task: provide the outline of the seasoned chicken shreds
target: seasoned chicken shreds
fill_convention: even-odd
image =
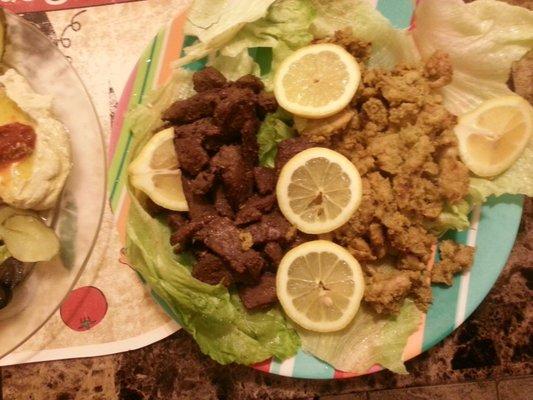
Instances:
[[[307,130],[303,135],[310,141],[326,145],[348,157],[357,166],[362,178],[363,195],[361,205],[349,222],[332,233],[333,240],[347,248],[363,265],[366,273],[367,285],[364,300],[378,312],[396,312],[407,297],[411,298],[425,311],[431,302],[431,274],[428,267],[437,237],[426,229],[441,213],[445,204],[459,201],[467,195],[469,180],[467,169],[458,158],[457,143],[453,130],[457,119],[444,108],[441,97],[432,90],[450,82],[452,74],[449,58],[444,53],[436,53],[425,65],[416,67],[400,66],[391,71],[368,69],[361,64],[362,77],[360,86],[350,105],[354,116],[344,127],[333,130]],[[358,42],[349,37],[349,32],[343,31],[328,41],[346,46]],[[327,126],[328,122],[313,121],[314,126]],[[453,271],[448,260],[444,265],[447,271]],[[441,277],[439,271],[432,279]],[[443,267],[436,267],[437,272]]]
[[[429,86],[435,89],[440,88],[452,82],[453,70],[450,58],[448,54],[444,52],[440,51],[436,51],[430,58],[426,63],[424,69],[424,75],[429,81]]]
[[[431,279],[435,283],[442,283],[448,285],[452,285],[452,280],[454,275],[469,269],[473,261],[475,248],[468,246],[456,243],[450,240],[447,240],[440,243],[439,247],[441,260],[433,267]]]
[[[366,61],[369,57],[371,52],[371,43],[355,38],[350,28],[346,28],[335,32],[334,36],[313,41],[316,43],[333,43],[339,45],[343,47],[355,58],[359,61],[362,62]]]

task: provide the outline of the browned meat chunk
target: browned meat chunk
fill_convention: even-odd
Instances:
[[[300,152],[307,149],[314,147],[312,143],[306,139],[301,137],[295,137],[283,141],[278,145],[278,149],[275,162],[276,168],[276,174],[278,175],[285,164],[294,156]]]
[[[439,246],[441,261],[436,263],[432,271],[431,281],[435,283],[442,283],[450,286],[453,282],[453,276],[470,268],[474,257],[475,249],[476,248],[456,243],[450,240],[444,240]]]
[[[195,234],[195,238],[203,242],[206,247],[207,247],[229,264],[234,273],[236,280],[243,281],[256,281],[266,263],[259,254],[253,250],[243,251],[242,246],[239,229],[227,218],[223,218],[219,217],[211,220],[200,230]]]
[[[206,170],[199,173],[190,183],[190,187],[192,191],[195,195],[204,195],[210,191],[215,181],[216,176],[214,172],[210,170]]]
[[[270,242],[265,245],[265,246],[263,251],[276,269],[280,262],[283,257],[283,250],[279,243],[275,242]]]
[[[193,239],[194,235],[208,223],[212,217],[206,216],[205,218],[199,219],[192,221],[186,223],[182,225],[174,232],[172,234],[170,238],[170,242],[172,246],[175,246],[175,251],[179,252],[183,250],[185,246],[189,245]]]
[[[218,89],[224,87],[227,83],[227,81],[223,74],[216,69],[212,67],[207,67],[202,70],[197,72],[193,76],[193,81],[194,89],[198,92],[202,92],[207,91],[213,89]]]
[[[222,135],[221,129],[213,123],[212,118],[203,118],[188,124],[175,127],[175,137],[186,137],[191,136],[203,138],[214,137],[218,137]]]
[[[199,195],[194,194],[191,187],[191,182],[187,177],[182,177],[182,182],[183,186],[184,194],[186,198],[189,209],[189,216],[191,220],[195,220],[202,219],[209,216],[217,216],[217,212],[214,205],[211,204],[205,196]]]
[[[272,209],[276,203],[276,199],[275,195],[271,194],[263,197],[258,196],[254,196],[249,199],[245,202],[237,213],[235,220],[236,225],[242,225],[257,221],[261,219],[262,215],[272,210]]]
[[[227,135],[238,135],[247,120],[251,118],[255,118],[254,112],[255,108],[255,95],[251,90],[234,87],[229,87],[219,91],[219,95],[213,116],[215,122],[222,130]]]
[[[258,191],[261,195],[272,193],[275,191],[276,183],[276,177],[274,168],[259,167],[255,167],[254,172],[255,184]]]
[[[215,192],[214,199],[215,197],[215,206],[216,210],[220,216],[225,217],[232,219],[234,218],[234,214],[233,210],[226,197],[223,186],[218,186]]]
[[[250,168],[254,166],[258,163],[258,158],[259,146],[256,135],[261,123],[259,121],[256,116],[253,116],[245,121],[241,131],[242,145],[242,151],[243,157],[250,167]]]
[[[209,161],[209,156],[202,146],[202,138],[199,136],[187,136],[183,137],[177,136],[174,139],[174,145],[179,162],[181,170],[195,177],[205,166]]]
[[[163,112],[162,119],[165,121],[169,121],[175,123],[189,123],[205,117],[211,116],[213,113],[215,105],[215,101],[216,95],[210,91],[198,93],[198,94],[190,98],[183,100],[179,100],[172,104],[167,110]]]
[[[251,225],[246,229],[252,236],[254,244],[261,244],[274,241],[279,241],[288,242],[295,238],[296,231],[278,210],[273,212],[262,216],[261,222]]]
[[[218,257],[206,251],[199,253],[197,261],[192,270],[192,276],[197,279],[205,283],[212,285],[216,285],[220,283],[227,287],[234,282],[230,271],[226,267],[223,261]]]
[[[220,173],[225,190],[227,199],[234,209],[238,209],[240,205],[244,203],[252,194],[253,190],[253,171],[246,164],[243,158],[240,146],[234,145],[229,146],[223,146],[217,154],[211,159],[211,165],[214,170]]]
[[[245,307],[250,310],[263,309],[277,302],[276,289],[276,279],[274,274],[266,273],[261,276],[259,283],[253,286],[244,286],[239,289],[239,295]]]
[[[188,222],[188,220],[183,213],[172,213],[167,216],[167,223],[172,231],[175,231]]]
[[[252,90],[255,93],[259,93],[264,89],[264,85],[260,78],[257,77],[251,74],[248,74],[241,77],[236,81],[235,81],[234,85],[240,88],[244,88]]]
[[[262,92],[257,95],[257,111],[260,117],[263,118],[269,113],[273,113],[277,110],[278,106],[275,96],[271,93]]]

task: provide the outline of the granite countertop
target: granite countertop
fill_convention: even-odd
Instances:
[[[525,201],[523,219],[515,246],[504,270],[487,298],[467,321],[439,345],[407,363],[410,375],[400,376],[386,371],[363,377],[336,381],[320,381],[300,380],[270,375],[241,366],[220,366],[199,352],[197,345],[187,334],[181,331],[162,341],[142,349],[122,354],[95,358],[41,363],[1,368],[1,399],[63,400],[220,399],[251,399],[392,400],[431,399],[454,400],[524,400],[530,398],[533,390],[533,349],[532,344],[533,306],[530,301],[533,290],[533,198]]]
[[[520,400],[533,399],[533,305],[531,301],[533,290],[533,199],[529,198],[525,202],[521,227],[513,250],[506,266],[492,290],[482,304],[464,324],[437,346],[407,363],[409,375],[401,376],[385,371],[363,377],[333,381],[301,380],[270,375],[241,366],[221,366],[201,354],[195,342],[184,332],[180,331],[164,340],[139,350],[110,356],[4,367],[0,371],[0,400],[49,400],[236,399],[404,400],[456,400]],[[515,70],[515,90],[533,103],[533,53],[530,53],[519,70]],[[508,2],[533,8],[530,0],[508,0]]]

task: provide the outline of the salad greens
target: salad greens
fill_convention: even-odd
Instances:
[[[389,21],[366,0],[313,0],[312,2],[317,14],[311,29],[315,37],[320,38],[333,35],[335,31],[350,27],[355,37],[372,43],[372,52],[368,63],[368,67],[391,69],[401,62],[408,63],[414,63],[418,61],[418,56],[412,40],[405,31],[394,29]]]
[[[404,304],[398,315],[385,317],[376,314],[363,305],[360,309],[351,323],[341,331],[326,333],[311,332],[300,328],[296,328],[302,340],[302,348],[312,354],[341,370],[364,374],[373,366],[377,364],[394,372],[402,374],[407,374],[402,358],[405,346],[410,335],[415,332],[421,321],[421,313],[413,302],[408,300]]]
[[[185,32],[199,40],[185,50],[169,83],[148,95],[143,102],[131,112],[128,120],[135,139],[135,148],[140,149],[154,131],[162,127],[161,113],[176,100],[192,96],[192,72],[181,67],[204,58],[231,80],[248,73],[261,75],[268,88],[279,62],[292,52],[316,39],[331,35],[337,30],[350,27],[356,36],[373,44],[368,67],[392,68],[399,62],[414,63],[427,58],[437,49],[450,53],[454,68],[454,82],[441,90],[446,107],[458,115],[470,111],[486,99],[510,93],[505,84],[512,64],[533,46],[533,12],[494,1],[482,0],[466,5],[460,0],[423,0],[416,10],[416,26],[410,32],[394,29],[389,22],[365,0],[196,0],[191,7]],[[278,309],[250,314],[245,311],[236,295],[221,285],[211,286],[194,279],[190,273],[192,259],[174,254],[169,242],[169,229],[162,222],[146,213],[141,204],[142,199],[129,187],[132,199],[127,229],[127,254],[133,266],[154,292],[172,311],[185,329],[193,335],[203,351],[222,364],[233,362],[251,364],[273,356],[283,359],[294,355],[302,342],[303,349],[341,370],[363,373],[376,363],[397,373],[406,373],[401,357],[408,338],[419,327],[421,312],[408,300],[396,317],[379,316],[363,306],[349,326],[342,331],[326,334],[306,331],[298,327],[293,330]],[[533,162],[533,145],[531,141],[522,156],[509,170],[492,180],[472,178],[469,198],[459,203],[447,206],[432,229],[440,233],[450,229],[467,229],[469,211],[492,194],[521,193],[533,196],[533,178],[530,173]],[[279,142],[294,135],[291,116],[279,111],[267,116],[258,133],[260,163],[273,168]],[[259,66],[250,54],[267,49],[272,54],[268,69]]]
[[[148,285],[166,304],[175,314],[183,328],[189,332],[198,343],[202,351],[221,364],[236,362],[244,364],[251,364],[262,361],[272,356],[284,359],[295,354],[300,344],[297,334],[288,326],[280,312],[276,309],[260,313],[248,313],[240,303],[238,296],[229,292],[223,285],[212,286],[201,282],[192,277],[188,266],[184,265],[174,253],[170,243],[170,233],[169,228],[146,212],[137,199],[133,197],[127,225],[127,254],[132,264]]]
[[[257,139],[259,144],[259,161],[262,166],[273,168],[277,152],[277,144],[284,140],[294,136],[294,129],[290,126],[292,122],[291,116],[283,110],[281,108],[275,113],[267,115],[261,126],[257,135]]]
[[[411,32],[423,59],[427,59],[436,50],[441,50],[449,54],[454,68],[453,82],[441,89],[446,108],[457,116],[476,108],[482,102],[491,98],[513,94],[507,85],[512,63],[518,60],[533,47],[533,13],[525,8],[510,5],[503,2],[491,0],[479,0],[466,4],[461,0],[425,0],[420,2],[415,12],[415,29]]]
[[[465,5],[462,0],[451,0],[444,2],[437,0],[425,0],[418,5],[415,14],[415,27],[412,34],[422,58],[427,58],[437,49],[443,50],[450,55],[454,71],[452,83],[440,89],[447,109],[458,116],[474,109],[486,100],[500,96],[513,95],[507,84],[513,62],[518,60],[533,48],[533,13],[522,7],[512,6],[500,1],[480,0]],[[505,172],[491,180],[476,178],[471,179],[471,190],[477,190],[481,195],[481,201],[492,194],[498,196],[505,193],[533,196],[533,176],[531,172],[533,165],[533,143],[531,140],[519,159]]]
[[[314,17],[314,11],[309,0],[279,0],[274,1],[226,2],[225,6],[217,10],[221,13],[217,16],[212,14],[206,15],[203,10],[215,10],[213,3],[208,1],[194,2],[192,9],[193,13],[189,18],[186,28],[186,33],[198,37],[199,42],[189,47],[186,51],[186,55],[177,62],[176,66],[182,66],[209,55],[208,64],[214,66],[224,66],[221,71],[229,78],[237,76],[237,70],[244,73],[258,73],[259,67],[249,55],[249,50],[255,48],[272,48],[272,70],[293,51],[310,43],[313,37],[309,30],[310,25]],[[205,3],[210,3],[208,8]]]
[[[128,185],[132,200],[132,204],[128,215],[127,232],[127,254],[131,264],[157,296],[162,300],[175,315],[184,329],[190,333],[198,343],[202,351],[221,364],[235,362],[243,364],[251,364],[262,361],[273,356],[284,359],[294,355],[300,346],[299,338],[293,329],[288,326],[283,316],[277,309],[251,314],[244,309],[237,295],[231,293],[222,285],[214,286],[203,283],[192,277],[190,272],[192,260],[185,256],[179,257],[175,255],[170,244],[170,232],[166,224],[150,216],[143,208],[132,187]],[[181,69],[177,69],[169,82],[163,87],[149,94],[142,105],[135,108],[130,114],[131,128],[135,139],[132,152],[134,156],[151,136],[152,132],[162,127],[163,122],[160,118],[163,111],[176,100],[186,98],[194,93],[192,86],[192,72]]]

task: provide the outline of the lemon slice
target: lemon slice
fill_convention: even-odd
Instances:
[[[503,96],[485,102],[475,110],[460,117],[454,133],[458,136],[460,156],[466,166],[475,174],[482,177],[493,177],[505,171],[518,159],[530,140],[533,128],[533,109],[527,101],[518,96]]]
[[[133,186],[147,194],[156,204],[167,209],[177,211],[188,211],[188,206],[183,191],[181,177],[181,173],[176,153],[173,144],[174,132],[173,128],[168,128],[154,135],[147,143],[140,152],[136,159],[130,163],[129,168],[130,179]]]
[[[301,48],[285,59],[278,69],[274,81],[274,93],[279,104],[285,109],[296,115],[313,119],[324,118],[337,113],[347,106],[354,95],[360,82],[361,76],[359,66],[355,58],[340,46],[332,44],[317,44]]]
[[[345,224],[357,209],[361,201],[362,193],[361,180],[358,170],[346,157],[330,149],[318,147],[314,147],[301,152],[289,160],[281,170],[277,183],[276,192],[279,206],[286,219],[303,232],[311,234],[317,234],[329,232]]]
[[[286,314],[296,323],[306,329],[318,332],[330,332],[342,329],[353,319],[359,308],[365,287],[363,273],[357,260],[344,248],[332,242],[323,240],[318,240],[305,243],[292,249],[284,256],[279,265],[276,278],[276,289],[278,298]]]

